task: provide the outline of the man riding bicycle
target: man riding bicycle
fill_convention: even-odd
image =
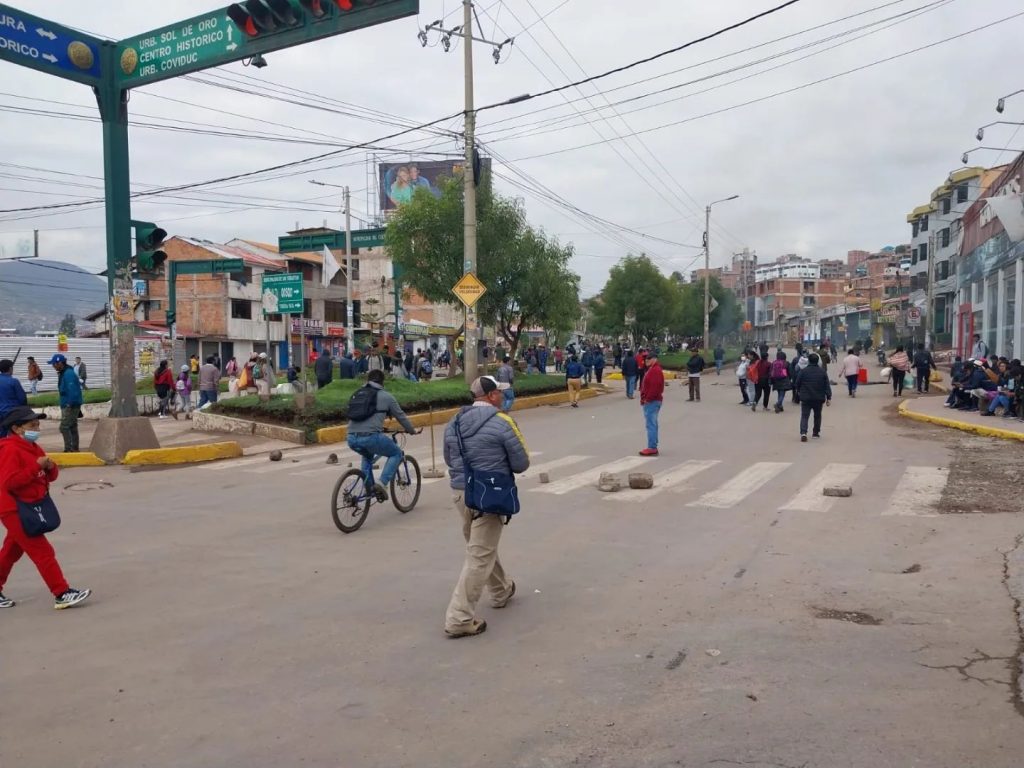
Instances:
[[[363,457],[362,470],[369,476],[375,456],[388,457],[383,470],[372,489],[379,502],[388,499],[386,488],[396,473],[403,455],[401,448],[384,434],[384,421],[389,416],[394,417],[408,434],[417,434],[416,430],[393,396],[383,388],[384,374],[383,370],[370,370],[367,375],[367,384],[356,391],[349,402],[348,413],[349,418],[347,444],[354,451]]]

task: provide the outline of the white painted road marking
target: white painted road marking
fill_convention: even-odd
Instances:
[[[908,466],[890,499],[889,505],[881,515],[886,516],[937,516],[935,509],[948,482],[949,470],[945,468],[918,466]]]
[[[581,462],[591,458],[591,456],[581,455],[569,455],[543,463],[531,465],[527,471],[522,473],[522,477],[533,477],[537,476],[542,472],[549,472],[555,469]],[[534,456],[539,455],[539,452],[531,454]]]
[[[601,472],[622,472],[651,460],[641,456],[632,456],[615,461],[577,473],[562,480],[531,489],[533,491],[561,495],[581,488],[587,485],[596,485]]]
[[[634,489],[604,496],[604,501],[639,502],[662,491],[672,488],[677,491],[685,489],[687,481],[701,472],[720,463],[720,460],[689,460],[670,470],[654,475],[654,486],[650,489]]]
[[[686,505],[690,507],[709,507],[721,509],[731,508],[759,489],[780,473],[792,465],[788,462],[759,462],[749,467],[717,489],[705,494],[695,501]]]
[[[856,464],[830,463],[815,475],[784,505],[779,509],[786,510],[817,512],[824,512],[831,508],[837,497],[823,496],[823,489],[827,486],[845,486],[850,485],[865,471],[866,465]]]

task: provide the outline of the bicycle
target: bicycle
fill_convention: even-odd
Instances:
[[[372,462],[377,456],[360,454],[370,459],[370,469],[368,475],[360,468],[349,469],[338,479],[333,490],[331,506],[333,520],[338,529],[345,533],[352,533],[359,529],[366,520],[371,504],[380,502],[372,489],[375,483]],[[418,501],[421,490],[421,472],[417,460],[405,453],[406,432],[385,431],[402,450],[403,456],[396,473],[390,483],[390,498],[396,509],[404,514],[412,510]]]

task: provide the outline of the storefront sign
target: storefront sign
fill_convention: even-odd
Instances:
[[[335,322],[324,322],[324,335],[328,337],[345,337],[345,328],[344,324]]]
[[[298,334],[303,332],[307,335],[314,336],[319,336],[324,335],[324,321],[315,319],[293,317],[291,320],[291,329],[293,334]]]

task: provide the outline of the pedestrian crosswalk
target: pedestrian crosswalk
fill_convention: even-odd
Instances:
[[[532,466],[518,478],[522,497],[526,493],[561,497],[572,493],[572,498],[620,505],[637,506],[668,493],[678,498],[685,493],[680,506],[693,510],[718,510],[745,509],[749,500],[757,498],[757,510],[765,509],[766,499],[771,498],[770,508],[797,513],[826,513],[838,509],[866,510],[881,516],[934,516],[949,478],[949,469],[929,466],[905,466],[896,478],[891,464],[827,463],[771,461],[739,465],[731,458],[678,460],[663,456],[653,460],[633,454],[611,460],[586,454],[568,454],[543,460],[541,452],[534,451]],[[193,467],[203,473],[233,472],[265,477],[274,482],[289,476],[304,482],[335,477],[350,466],[359,467],[361,458],[342,445],[299,448],[286,451],[282,461],[270,462],[266,454]],[[624,485],[628,474],[639,469],[652,472],[654,484],[651,489],[628,489],[613,493],[601,493],[596,487],[601,472],[619,473]],[[825,486],[852,486],[854,500],[822,495]],[[425,471],[431,465],[430,451],[410,451]],[[446,471],[441,478],[422,478],[423,486],[449,482]],[[326,457],[333,452],[339,457],[336,464],[326,464]],[[862,501],[870,487],[870,503]],[[549,475],[541,482],[541,474]]]

